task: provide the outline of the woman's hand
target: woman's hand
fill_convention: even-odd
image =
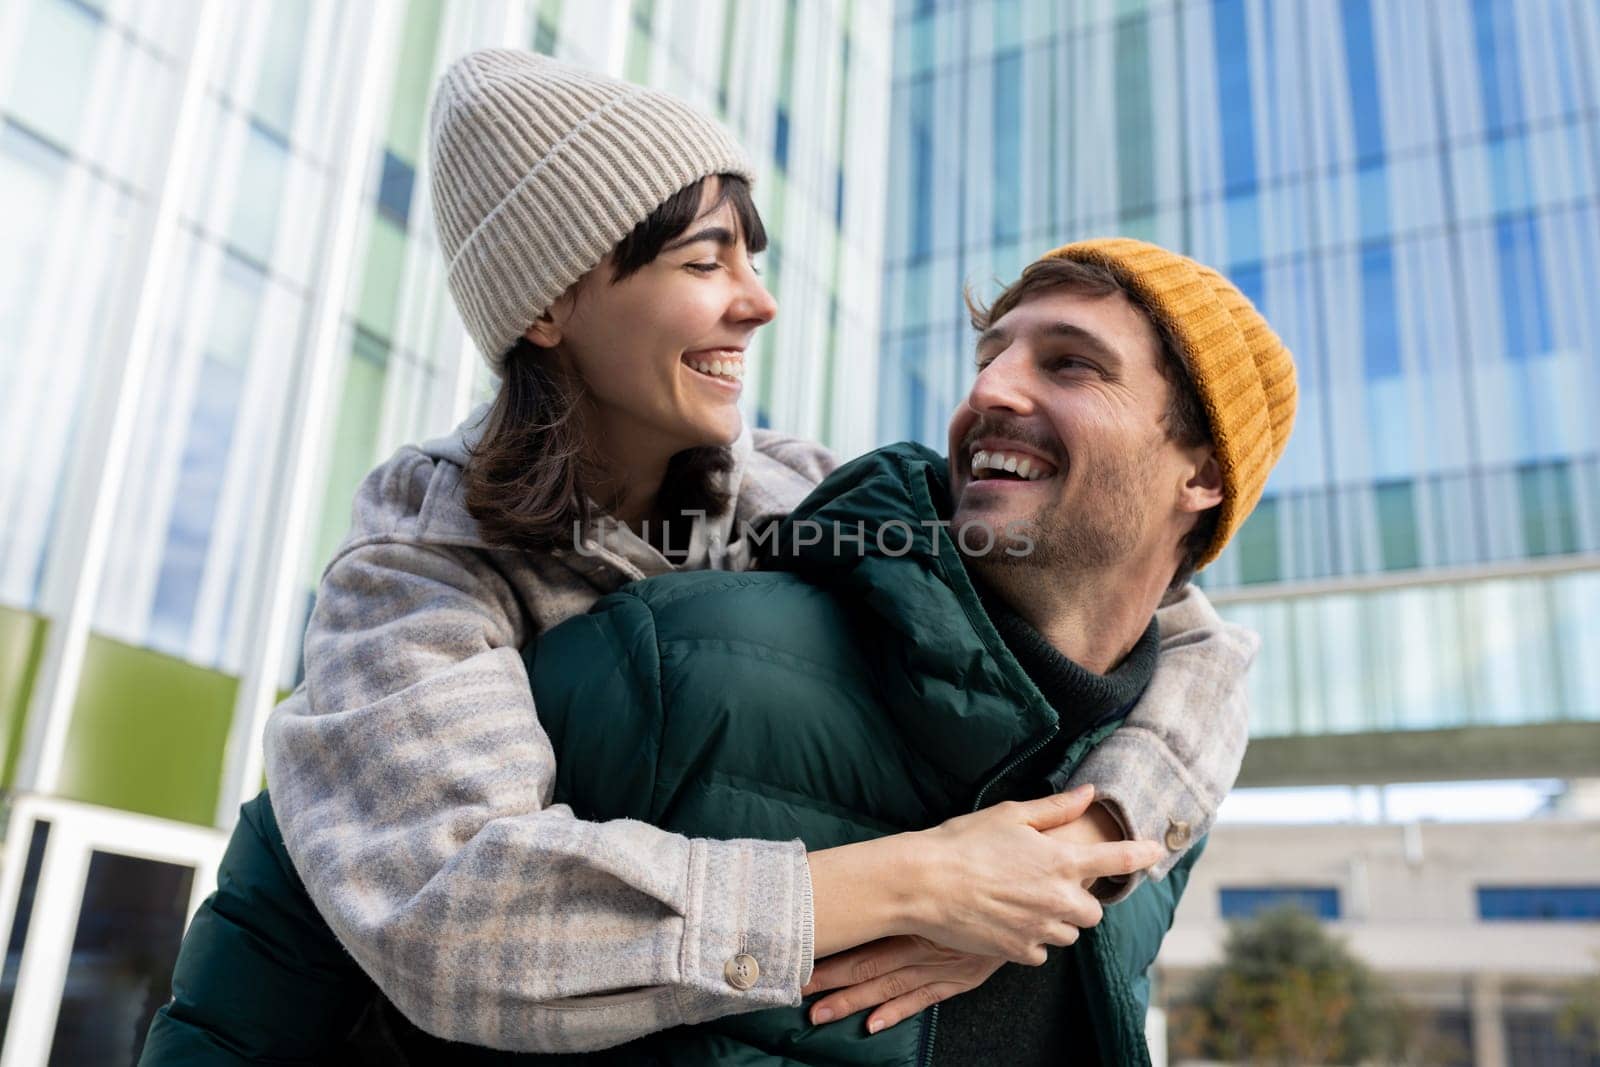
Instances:
[[[813,1003],[808,1014],[811,1023],[818,1026],[876,1006],[865,1022],[869,1033],[876,1033],[915,1015],[934,1004],[979,986],[1007,961],[997,957],[980,957],[952,950],[916,936],[897,936],[861,946],[818,962],[807,985],[801,990],[803,996],[831,989],[840,990]]]
[[[1153,865],[1165,854],[1159,842],[1135,841],[1089,844],[1060,839],[1048,832],[1082,816],[1093,799],[1093,787],[1089,786],[1027,802],[1007,802],[953,819],[917,835],[917,891],[912,902],[911,934],[964,953],[1038,966],[1046,960],[1046,946],[1074,944],[1081,928],[1096,926],[1103,914],[1100,902],[1084,887],[1098,878],[1126,875]]]
[[[819,959],[895,935],[913,935],[967,954],[1038,966],[1046,960],[1046,946],[1074,944],[1080,929],[1100,922],[1101,903],[1084,887],[1098,878],[1128,874],[1154,865],[1166,852],[1159,843],[1134,841],[1095,844],[1076,839],[1074,833],[1050,833],[1082,816],[1093,799],[1092,785],[1028,802],[1008,802],[955,818],[929,830],[900,834],[809,853],[814,915],[814,956]]]

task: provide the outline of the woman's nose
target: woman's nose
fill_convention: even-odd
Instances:
[[[732,309],[739,320],[757,325],[763,325],[771,321],[776,316],[778,309],[777,301],[753,269],[746,271],[736,306]]]

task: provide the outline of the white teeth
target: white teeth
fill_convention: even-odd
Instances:
[[[743,361],[738,359],[716,360],[694,360],[686,361],[691,368],[708,375],[722,377],[737,381],[742,381],[744,370]]]
[[[974,475],[985,469],[1013,473],[1028,481],[1036,481],[1050,476],[1053,472],[1045,462],[1025,455],[980,450],[972,454],[971,469]]]

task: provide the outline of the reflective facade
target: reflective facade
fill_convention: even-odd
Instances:
[[[0,929],[11,933],[0,993],[0,1053],[7,1062],[130,1062],[185,920],[206,889],[239,802],[260,789],[263,717],[298,677],[300,639],[317,577],[347,527],[351,497],[363,474],[401,444],[445,433],[493,387],[450,306],[430,216],[425,130],[430,90],[446,63],[474,46],[523,46],[678,93],[725,120],[755,158],[758,198],[772,242],[762,267],[784,313],[751,347],[746,416],[858,452],[873,442],[892,11],[878,3],[709,0],[280,0],[242,5],[221,0],[12,0],[0,7],[0,444],[0,787],[14,796],[0,876]],[[129,986],[125,962],[101,941],[109,917],[134,924],[147,971]],[[23,848],[46,821],[53,826],[37,857]]]
[[[172,786],[122,769],[130,752],[156,757],[174,743],[205,766],[223,766],[230,785],[249,792],[260,770],[251,751],[262,714],[296,678],[300,633],[317,575],[344,532],[358,479],[399,444],[444,432],[493,387],[448,301],[430,218],[424,136],[430,89],[446,62],[476,45],[517,44],[675,91],[722,117],[751,148],[760,175],[756,192],[774,240],[763,268],[786,313],[758,338],[747,383],[749,417],[858,451],[871,442],[887,107],[889,11],[866,3],[438,2],[321,5],[304,0],[255,5],[18,0],[0,14],[0,240],[9,251],[0,268],[0,433],[12,458],[0,466],[0,697],[6,784],[210,823],[218,780]]]
[[[943,442],[946,419],[972,379],[972,337],[960,299],[964,283],[989,298],[1037,254],[1070,240],[1113,233],[1150,239],[1223,269],[1261,308],[1297,356],[1302,391],[1296,430],[1256,512],[1201,582],[1266,639],[1255,677],[1256,736],[1599,718],[1600,446],[1600,313],[1591,276],[1600,254],[1600,11],[1586,0],[1271,3],[1258,0],[1123,0],[1066,5],[1036,0],[943,3],[902,0],[897,9],[879,437]],[[1461,573],[1461,583],[1432,585],[1438,572]]]

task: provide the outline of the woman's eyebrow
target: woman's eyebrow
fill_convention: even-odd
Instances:
[[[710,226],[683,236],[665,246],[661,251],[668,252],[702,241],[713,241],[723,246],[731,246],[736,243],[736,237],[730,229],[722,226]]]

